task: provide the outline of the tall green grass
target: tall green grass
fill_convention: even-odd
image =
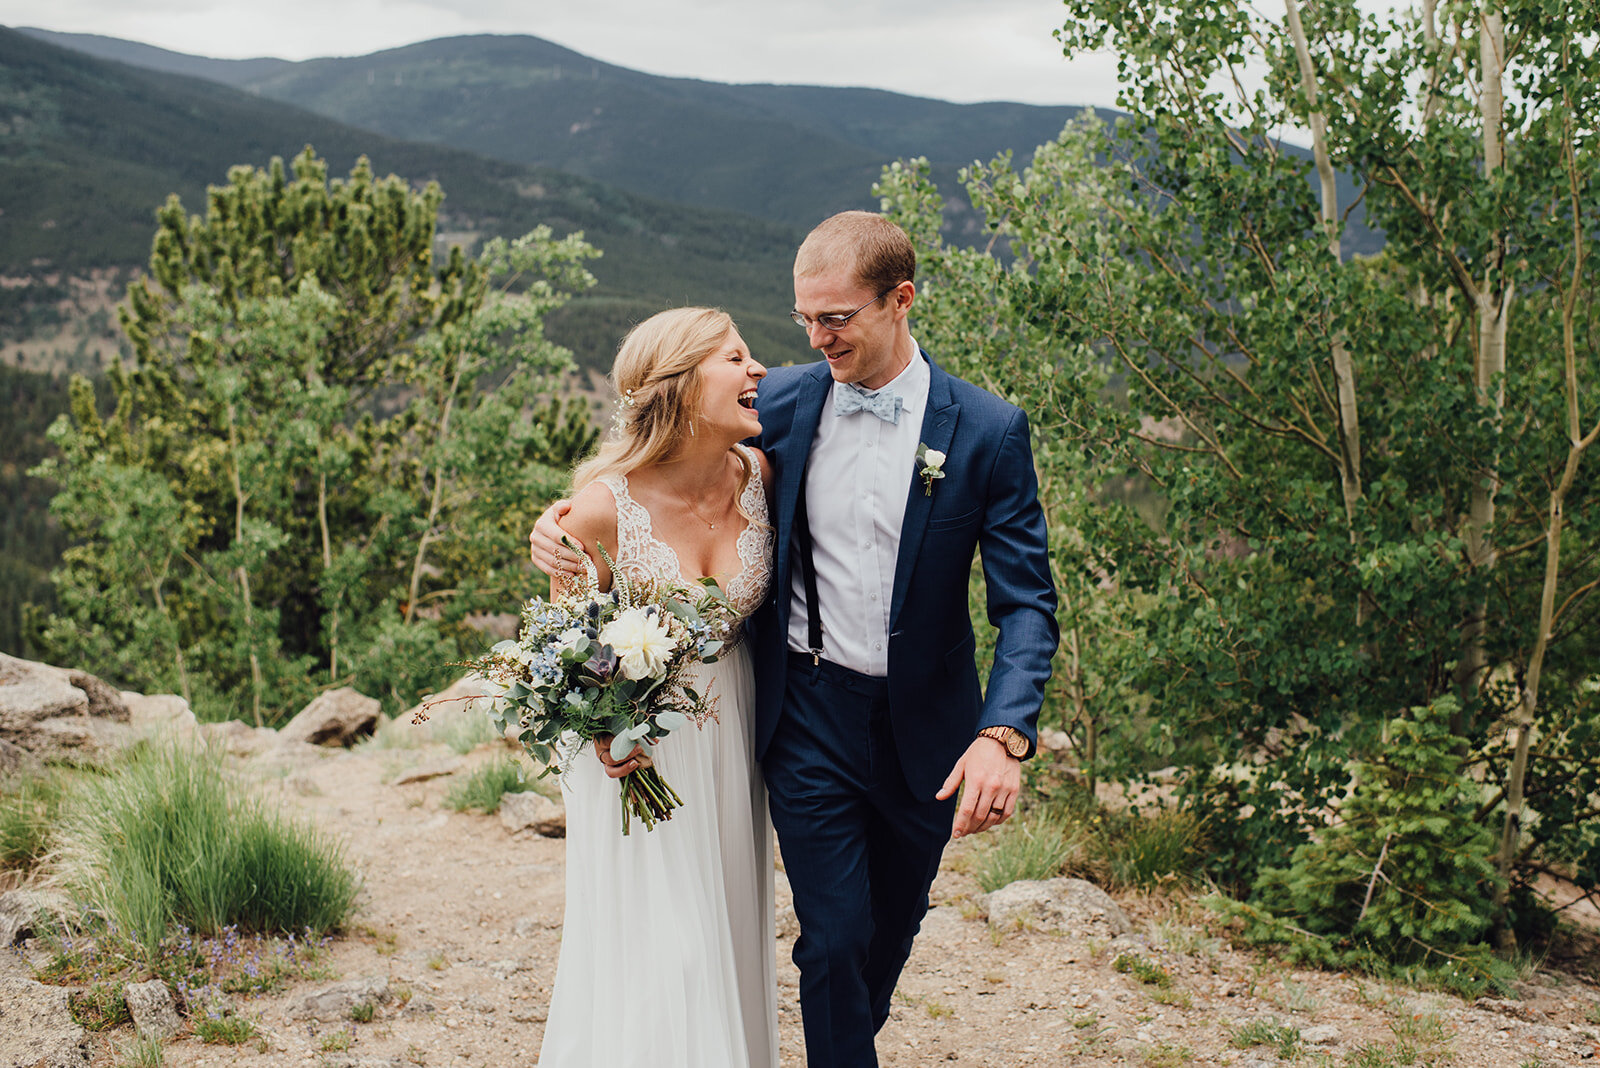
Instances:
[[[20,869],[26,871],[36,867],[49,849],[51,832],[63,794],[62,782],[57,772],[44,771],[20,773],[0,784],[0,869]]]
[[[1038,808],[1027,812],[1001,828],[978,856],[974,864],[974,874],[984,892],[991,892],[1018,880],[1044,880],[1061,875],[1084,850],[1089,842],[1089,833],[1064,813],[1047,808]]]
[[[538,791],[536,786],[524,767],[513,759],[498,759],[481,765],[452,786],[443,801],[445,806],[459,812],[475,808],[486,814],[494,814],[498,809],[505,793]]]
[[[352,911],[359,884],[336,842],[243,794],[224,777],[219,756],[203,749],[172,745],[134,747],[110,774],[79,780],[64,803],[58,833],[63,880],[76,897],[153,955],[168,932],[181,927],[209,935],[232,925],[259,932],[323,932],[340,927]]]

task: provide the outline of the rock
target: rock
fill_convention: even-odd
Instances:
[[[541,1004],[524,1002],[522,1003],[514,1004],[509,1013],[511,1020],[516,1023],[545,1023],[547,1019],[547,1007]]]
[[[134,730],[142,734],[171,732],[185,738],[192,736],[199,726],[188,702],[183,697],[172,694],[145,695],[130,691],[124,691],[119,695],[129,711],[130,723]]]
[[[529,827],[543,837],[564,838],[566,833],[566,816],[563,804],[534,791],[503,794],[498,812],[500,821],[508,831],[514,833]]]
[[[320,991],[306,995],[288,1009],[290,1018],[307,1018],[327,1022],[348,1019],[353,1009],[360,1004],[377,1004],[387,1002],[391,997],[387,980],[374,976],[339,983]]]
[[[482,1014],[491,1014],[495,1012],[497,1007],[491,1000],[481,995],[473,994],[465,998],[462,1004],[464,1009]]]
[[[279,731],[279,738],[284,741],[295,741],[327,746],[348,746],[358,739],[372,734],[378,722],[381,703],[349,687],[342,687],[321,694],[313,700]]]
[[[1027,880],[1015,882],[988,895],[988,921],[991,929],[1002,930],[1020,926],[1075,935],[1119,936],[1129,932],[1130,926],[1123,912],[1105,892],[1087,881],[1070,878],[1056,878],[1048,880]]]
[[[171,992],[162,980],[154,979],[146,982],[126,985],[125,999],[138,1035],[142,1040],[163,1041],[177,1032],[181,1024]]]
[[[460,769],[463,763],[462,757],[451,756],[426,762],[416,767],[404,771],[393,780],[394,785],[404,785],[421,782],[451,774]]]
[[[1534,1021],[1541,1016],[1521,1002],[1487,997],[1481,997],[1472,1003],[1472,1007],[1478,1009],[1495,1013],[1524,1021]]]
[[[0,952],[7,950],[35,932],[38,925],[45,920],[66,916],[71,911],[71,903],[65,896],[52,892],[16,889],[0,894]]]
[[[1300,1031],[1301,1040],[1308,1045],[1327,1045],[1337,1043],[1341,1036],[1339,1029],[1332,1025],[1325,1024],[1305,1028]]]
[[[69,987],[43,985],[30,979],[0,979],[0,1068],[84,1068],[90,1064],[88,1033],[72,1019],[68,1003]]]
[[[0,740],[29,755],[26,759],[68,761],[81,757],[98,758],[111,753],[135,740],[128,723],[129,712],[118,691],[92,675],[0,654]]]
[[[27,760],[27,753],[19,746],[7,740],[0,739],[0,778],[12,774],[21,768]]]
[[[278,745],[278,732],[268,728],[256,728],[237,720],[201,724],[200,733],[209,741],[221,745],[229,755],[239,757],[250,757],[272,749]]]

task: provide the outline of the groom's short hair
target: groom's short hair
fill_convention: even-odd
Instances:
[[[851,271],[858,282],[875,292],[883,292],[902,282],[914,280],[916,264],[915,251],[909,238],[899,226],[879,214],[862,211],[845,211],[827,218],[809,233],[797,252],[794,271],[797,276],[811,277],[839,271]]]

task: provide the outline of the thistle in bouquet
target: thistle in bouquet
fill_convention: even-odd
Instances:
[[[714,698],[687,685],[686,675],[695,664],[713,663],[732,638],[734,616],[723,593],[710,578],[695,584],[629,576],[614,565],[604,546],[598,547],[613,575],[612,590],[600,593],[594,567],[582,553],[588,573],[548,601],[535,597],[523,607],[519,638],[501,642],[469,666],[503,688],[489,715],[501,732],[514,725],[522,746],[548,770],[562,760],[576,759],[591,741],[609,736],[612,759],[621,760],[637,745],[648,747],[666,735],[714,716]],[[627,835],[635,816],[651,830],[684,802],[646,755],[635,770],[619,780],[622,803],[622,834]],[[584,743],[559,759],[557,742],[569,733]]]

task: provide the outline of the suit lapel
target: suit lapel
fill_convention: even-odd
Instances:
[[[832,379],[824,361],[807,367],[795,392],[795,402],[787,432],[782,436],[779,450],[781,455],[780,476],[775,490],[777,543],[776,550],[775,589],[780,591],[781,614],[786,621],[789,615],[787,593],[790,587],[790,545],[799,493],[803,492],[806,468],[824,400],[828,395]]]
[[[898,618],[926,530],[934,498],[926,492],[922,479],[914,475],[908,493],[897,556],[889,624],[891,633],[895,632]],[[923,352],[930,368],[928,403],[924,414],[919,443],[933,450],[949,453],[961,408],[951,397],[950,376],[944,372]],[[934,482],[934,493],[938,493],[940,483]]]

